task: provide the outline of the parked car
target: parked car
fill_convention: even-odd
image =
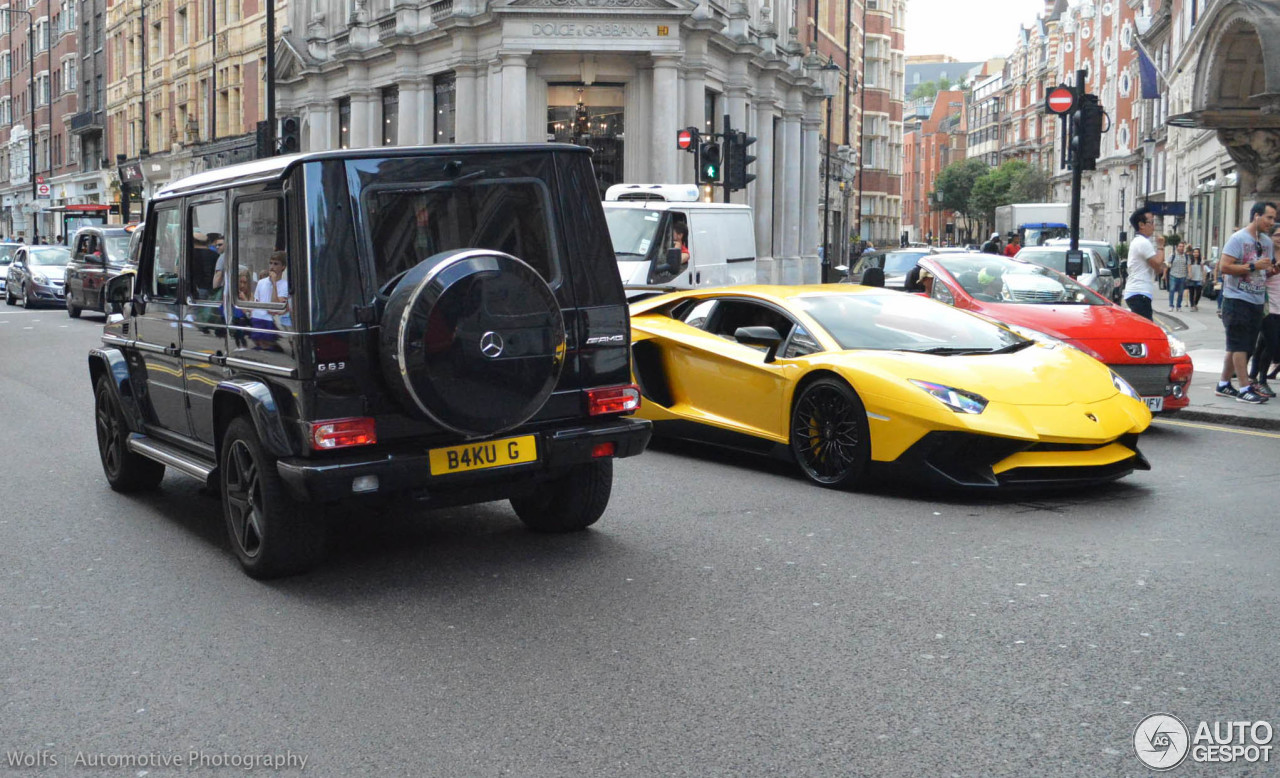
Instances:
[[[100,459],[109,485],[118,492],[155,488],[168,466],[220,490],[231,547],[246,573],[259,579],[302,572],[320,561],[324,546],[324,504],[380,496],[413,496],[431,505],[457,505],[508,499],[519,519],[536,532],[582,530],[599,520],[610,500],[614,459],[642,453],[650,433],[650,423],[630,417],[640,402],[631,374],[628,314],[587,147],[554,144],[372,148],[283,156],[203,172],[163,187],[149,202],[138,270],[107,281],[107,302],[125,304],[124,315],[109,317],[101,345],[89,357]],[[207,246],[210,232],[225,234],[226,252],[220,256]]]
[[[1117,283],[1117,277],[1107,263],[1106,257],[1097,248],[1081,244],[1080,249],[1083,255],[1083,270],[1076,279],[1080,284],[1092,289],[1105,298],[1114,302]],[[1066,261],[1069,245],[1060,244],[1029,247],[1024,247],[1017,253],[1016,258],[1044,266],[1061,273],[1066,272]]]
[[[1087,247],[1094,250],[1102,256],[1105,265],[1111,272],[1114,282],[1114,288],[1111,296],[1112,302],[1121,303],[1124,283],[1127,276],[1125,266],[1124,258],[1119,256],[1115,247],[1106,241],[1092,240],[1079,240],[1078,245],[1083,248]],[[1060,238],[1047,241],[1045,245],[1054,246],[1069,246],[1070,240]]]
[[[58,245],[19,245],[8,268],[5,296],[7,304],[14,305],[20,298],[28,308],[40,305],[63,305],[65,297],[63,285],[65,268],[70,258],[70,252],[66,247]]]
[[[961,309],[978,313],[1010,326],[1029,337],[1066,343],[1101,361],[1132,385],[1153,412],[1171,414],[1188,406],[1193,366],[1184,344],[1152,322],[1116,305],[1062,273],[1022,259],[982,254],[938,255],[922,259],[921,266],[933,275],[929,296]]]
[[[862,254],[849,270],[845,279],[847,283],[859,284],[863,283],[865,272],[871,268],[879,268],[883,273],[884,287],[899,290],[904,289],[907,272],[916,265],[920,258],[929,255],[933,249],[908,248],[883,251],[869,251]]]
[[[655,423],[655,432],[795,459],[804,475],[821,486],[857,486],[875,478],[878,469],[907,472],[914,482],[977,487],[1022,486],[1110,480],[1149,466],[1136,445],[1152,416],[1133,388],[1108,368],[1077,350],[1030,340],[987,320],[909,293],[843,285],[790,287],[750,286],[673,293],[631,305],[636,375],[645,401],[639,414]]]
[[[7,279],[9,267],[12,261],[14,253],[24,244],[13,242],[0,242],[0,294],[5,293],[7,286]]]
[[[108,308],[104,294],[107,281],[116,276],[131,269],[129,247],[136,225],[122,226],[100,226],[84,227],[77,231],[71,242],[71,258],[66,267],[65,280],[66,307],[70,317],[78,318],[83,310],[87,309],[106,313]]]

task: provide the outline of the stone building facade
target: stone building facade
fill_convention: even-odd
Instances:
[[[429,3],[392,3],[385,0],[307,0],[291,5],[279,74],[281,114],[301,118],[303,150],[397,144],[557,141],[591,145],[601,190],[613,183],[694,182],[693,157],[676,150],[676,131],[689,126],[712,132],[722,131],[726,114],[732,127],[755,137],[755,182],[732,198],[755,208],[757,248],[763,280],[816,281],[819,277],[821,166],[826,150],[826,98],[817,85],[815,70],[830,60],[843,65],[843,30],[852,16],[829,6],[817,25],[807,4],[671,0],[439,0]],[[883,28],[893,27],[890,15],[869,12]],[[838,89],[836,111],[850,110]]]

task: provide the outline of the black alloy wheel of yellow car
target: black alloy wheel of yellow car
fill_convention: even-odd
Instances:
[[[866,471],[870,458],[870,439],[866,411],[858,396],[846,382],[833,378],[819,378],[803,386],[793,405],[790,440],[793,454],[806,476],[819,485],[836,488],[848,488],[856,486]]]

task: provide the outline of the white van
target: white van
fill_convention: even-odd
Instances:
[[[609,187],[603,205],[623,283],[627,286],[660,285],[683,288],[757,283],[755,229],[752,210],[748,205],[699,202],[699,187],[692,185],[622,184]],[[687,267],[680,268],[679,256],[671,257],[673,225],[680,223],[688,226],[690,260]]]

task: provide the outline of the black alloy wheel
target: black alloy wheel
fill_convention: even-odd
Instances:
[[[127,446],[129,431],[122,412],[106,376],[98,378],[95,390],[95,423],[98,446],[105,477],[113,490],[125,493],[153,489],[162,481],[165,469],[164,465],[130,451]]]
[[[267,579],[305,572],[315,566],[323,556],[326,524],[321,516],[302,517],[300,505],[290,498],[276,468],[276,460],[262,447],[253,424],[243,415],[233,420],[226,430],[220,463],[221,489],[225,517],[232,548],[246,573],[256,579]]]
[[[832,378],[820,378],[806,385],[794,402],[791,425],[791,447],[798,464],[809,479],[822,486],[844,488],[856,486],[866,471],[870,460],[870,436],[865,408],[856,394],[846,382]]]

